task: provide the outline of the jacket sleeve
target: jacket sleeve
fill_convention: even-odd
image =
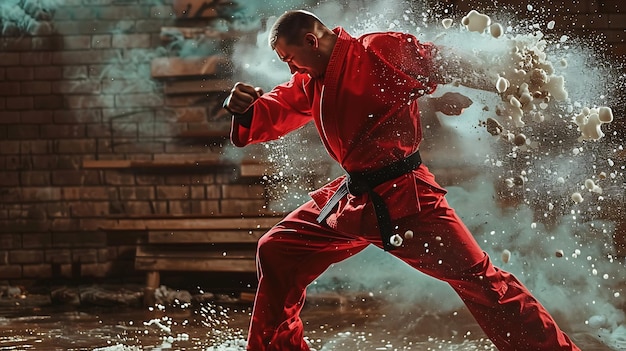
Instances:
[[[414,92],[419,96],[432,93],[436,88],[439,80],[438,73],[438,69],[434,66],[437,53],[437,48],[433,43],[425,42],[421,42],[414,36],[410,34],[397,32],[389,32],[376,35],[371,37],[369,45],[372,50],[376,51],[379,57],[383,58],[389,66],[394,67],[403,74],[411,78],[410,83]]]
[[[241,147],[250,144],[263,142],[277,139],[286,134],[301,127],[313,119],[311,108],[312,90],[309,90],[310,77],[305,74],[293,74],[290,81],[277,86],[269,92],[258,98],[251,107],[253,111],[250,126],[246,127],[233,118],[231,132],[231,139],[234,145]]]

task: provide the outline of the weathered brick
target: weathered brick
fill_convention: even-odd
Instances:
[[[19,141],[0,140],[0,154],[19,154],[20,152],[20,141]]]
[[[52,62],[52,52],[38,52],[32,51],[34,52],[22,53],[20,55],[20,61],[21,65],[26,66],[37,66],[50,65]]]
[[[220,205],[219,201],[215,200],[211,200],[197,201],[193,200],[195,201],[191,201],[191,214],[198,214],[211,215],[220,213]]]
[[[49,263],[71,263],[71,249],[48,249],[44,251],[44,262]]]
[[[20,249],[22,250],[15,250],[9,251],[9,262],[12,264],[25,264],[40,263],[44,261],[43,251],[39,250],[26,250]]]
[[[91,48],[91,36],[85,35],[71,35],[63,37],[63,45],[64,49],[68,50],[87,49]]]
[[[27,202],[52,201],[57,201],[61,199],[61,189],[58,187],[22,187],[21,190],[22,197],[22,201]]]
[[[21,117],[20,122],[26,124],[45,124],[53,122],[53,112],[49,110],[31,110],[25,111],[20,112]]]
[[[129,215],[143,215],[148,214],[154,212],[152,211],[153,205],[148,201],[124,201],[123,204],[123,213]]]
[[[31,50],[40,51],[53,51],[60,50],[63,46],[63,37],[56,35],[51,36],[44,36],[32,37]]]
[[[41,80],[54,80],[61,79],[63,74],[63,68],[59,66],[43,66],[39,67],[34,67],[34,79]]]
[[[105,262],[101,263],[85,263],[81,264],[81,277],[91,277],[104,278],[109,276],[113,266],[111,262]]]
[[[163,95],[154,93],[156,94],[135,94],[115,95],[115,107],[121,108],[130,107],[158,107],[164,105]]]
[[[106,20],[134,20],[142,18],[149,18],[149,7],[143,6],[107,6],[102,8],[99,12],[99,18]]]
[[[71,216],[76,218],[93,217],[100,217],[109,214],[109,202],[80,201],[82,202],[76,202],[71,205]]]
[[[191,214],[192,209],[192,205],[191,201],[187,200],[168,200],[168,214],[177,215],[186,215]]]
[[[222,192],[222,186],[218,185],[207,185],[205,190],[206,198],[209,199],[219,199],[223,197]]]
[[[34,107],[34,101],[33,97],[17,96],[16,96],[9,99],[7,100],[6,104],[6,108],[9,110],[26,110],[33,109]]]
[[[111,48],[112,42],[112,40],[111,35],[107,34],[106,35],[102,34],[104,35],[93,35],[91,38],[91,44],[92,48],[97,49],[102,49]]]
[[[129,187],[123,186],[117,188],[119,192],[119,198],[122,200],[146,200],[155,199],[154,187],[150,186],[135,186]]]
[[[162,176],[149,174],[136,174],[135,177],[135,181],[137,185],[157,185],[164,184],[164,179]]]
[[[103,107],[114,106],[115,101],[113,95],[105,95],[93,96],[87,95],[83,96],[77,95],[72,96],[65,96],[64,98],[67,103],[67,107],[71,109],[83,109],[98,108]]]
[[[107,49],[103,49],[99,50],[85,50],[63,51],[55,52],[50,61],[55,64],[61,64],[65,65],[68,64],[72,65],[81,64],[89,64],[108,63],[117,58],[119,54],[119,50]]]
[[[20,154],[44,154],[52,152],[52,141],[48,140],[27,140],[23,141],[20,141]]]
[[[187,186],[156,186],[156,193],[157,199],[186,199],[190,198],[190,191],[191,189]]]
[[[19,65],[20,61],[20,54],[18,53],[13,53],[1,52],[0,50],[0,66],[15,66]]]
[[[81,94],[79,95],[95,94],[99,93],[101,89],[101,86],[99,82],[91,80],[67,80],[63,81],[58,81],[53,84],[52,88],[52,92],[56,94]]]
[[[83,184],[84,176],[83,172],[76,170],[58,170],[52,173],[52,185],[79,185]]]
[[[85,109],[81,110],[57,110],[53,112],[54,116],[53,117],[55,123],[65,124],[84,123],[96,123],[100,122],[102,118],[102,114],[100,110],[92,109]]]
[[[46,95],[51,93],[51,86],[50,82],[44,81],[33,81],[31,82],[22,82],[20,92],[24,95]]]
[[[22,248],[22,239],[20,234],[8,233],[0,233],[0,247],[4,250],[18,249]]]
[[[165,142],[140,141],[136,141],[130,140],[125,141],[119,140],[120,143],[113,146],[113,150],[117,153],[141,153],[160,154],[164,152],[164,148]]]
[[[46,171],[36,171],[31,170],[19,172],[19,177],[18,182],[23,186],[29,187],[34,186],[49,186],[51,183],[50,172]]]
[[[27,36],[21,36],[19,37],[8,37],[0,38],[0,51],[6,52],[25,51],[31,50],[32,38]]]
[[[62,69],[63,69],[63,77],[67,79],[85,79],[89,77],[88,70],[88,66],[82,65],[64,65]]]
[[[22,244],[24,249],[35,249],[46,248],[51,246],[51,241],[52,237],[51,233],[25,233],[22,237]]]
[[[133,185],[135,182],[132,175],[126,174],[121,173],[116,171],[104,171],[104,183],[108,185]]]
[[[70,140],[57,140],[57,152],[64,154],[79,154],[83,153],[92,154],[96,152],[96,141],[92,139],[80,139],[74,140],[68,139]]]
[[[55,139],[62,138],[82,138],[86,137],[85,125],[43,125],[40,129],[41,136],[47,138]]]
[[[59,95],[46,95],[42,96],[34,96],[33,108],[38,109],[60,109],[64,107],[64,99]]]
[[[2,111],[2,113],[0,113],[0,124],[15,124],[20,123],[20,112],[18,111]],[[0,152],[1,154],[1,149]]]
[[[8,136],[13,139],[39,139],[39,129],[38,125],[8,125],[7,128]]]
[[[16,82],[0,82],[0,95],[5,96],[19,96],[20,94],[20,83]]]
[[[234,184],[230,185],[222,185],[222,191],[223,197],[229,199],[245,199],[264,198],[265,194],[265,190],[264,186],[260,185],[247,185]]]
[[[107,200],[111,198],[114,193],[115,188],[102,187],[86,186],[84,187],[78,187],[79,199],[86,200]]]
[[[22,274],[23,278],[27,278],[44,279],[52,277],[52,266],[49,264],[38,264],[30,265],[32,264],[27,264],[22,266]]]
[[[174,18],[176,17],[172,6],[154,6],[153,8],[152,6],[150,13],[152,18]]]
[[[53,246],[56,248],[97,248],[106,247],[106,233],[100,232],[88,232],[83,231],[79,232],[52,232],[53,240]],[[95,250],[89,250],[91,251],[96,252]]]
[[[76,249],[72,250],[72,262],[89,263],[93,263],[97,262],[98,252],[96,249]]]
[[[114,48],[147,48],[151,47],[150,36],[149,34],[114,34],[112,37],[111,46]]]
[[[34,69],[31,67],[12,67],[6,71],[6,79],[10,81],[25,81],[34,79]]]
[[[19,172],[15,171],[4,171],[1,176],[0,179],[0,187],[18,186],[20,185],[20,181]]]
[[[10,264],[12,265],[0,265],[0,279],[17,279],[22,278],[22,266],[20,265]]]
[[[254,200],[232,199],[225,199],[220,201],[220,210],[222,214],[233,215],[253,215],[266,212],[266,202],[262,200]]]

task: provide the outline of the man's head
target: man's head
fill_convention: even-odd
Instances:
[[[322,23],[317,16],[309,12],[301,10],[289,11],[280,16],[273,25],[270,31],[269,42],[272,49],[276,52],[280,59],[288,64],[292,73],[306,73],[315,78],[320,78],[324,76],[333,49],[336,41],[336,34]]]

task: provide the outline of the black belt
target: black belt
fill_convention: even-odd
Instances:
[[[422,162],[419,152],[417,151],[404,159],[399,160],[389,165],[377,170],[362,172],[349,172],[345,180],[321,210],[317,220],[318,223],[322,223],[332,212],[338,204],[341,199],[345,197],[348,193],[357,196],[368,193],[373,204],[376,215],[384,249],[388,251],[396,248],[391,242],[393,231],[391,219],[388,209],[382,197],[373,190],[376,186],[411,172],[419,167]]]

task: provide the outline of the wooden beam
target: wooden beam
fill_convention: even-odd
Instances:
[[[256,243],[258,240],[265,232],[264,230],[252,230],[222,231],[170,231],[148,231],[148,243],[153,244],[199,244],[222,243]]]
[[[253,230],[265,230],[270,228],[277,223],[279,219],[270,217],[246,218],[228,218],[221,217],[217,218],[199,218],[191,220],[189,219],[120,219],[100,220],[97,227],[102,230],[117,231],[161,230],[167,231],[172,230],[240,230],[246,231]]]
[[[240,259],[229,258],[211,259],[194,259],[189,257],[183,258],[163,258],[141,257],[137,257],[135,261],[135,269],[139,270],[156,271],[198,271],[237,272],[241,272],[256,273],[256,264],[254,258]]]

